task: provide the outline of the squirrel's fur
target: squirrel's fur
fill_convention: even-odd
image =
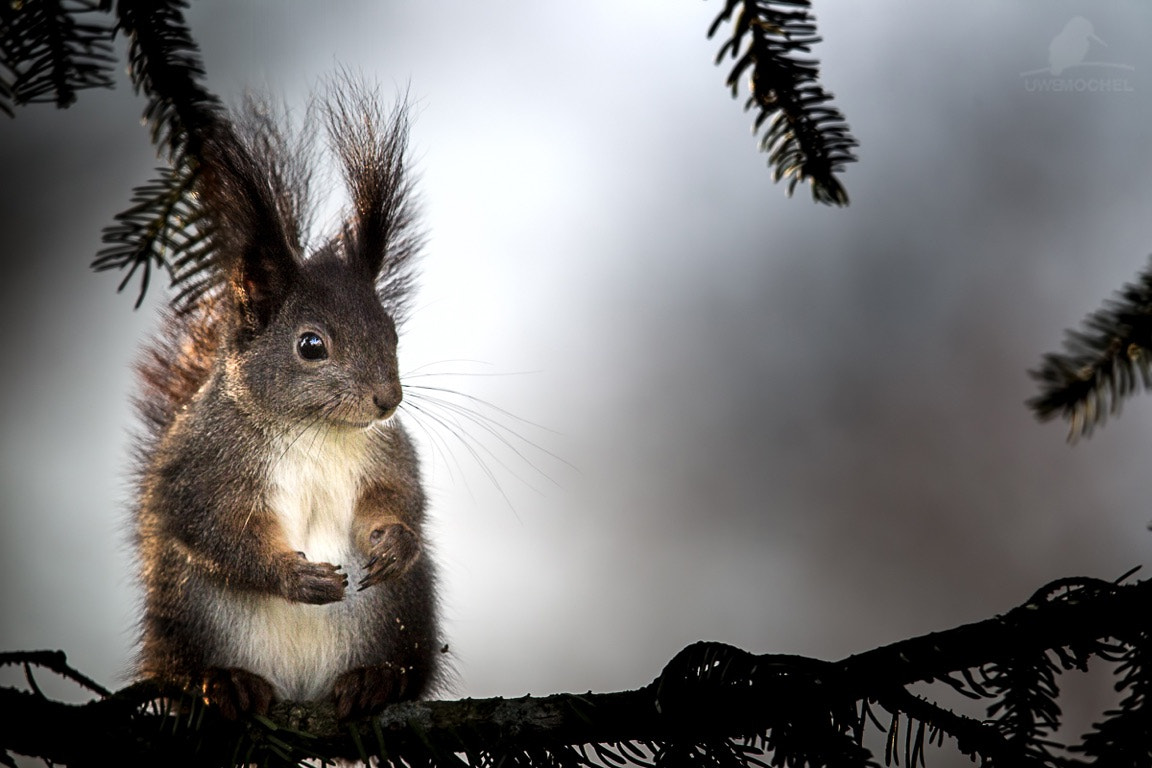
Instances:
[[[352,206],[339,232],[307,254],[309,155],[285,136],[264,106],[250,105],[237,123],[222,114],[205,135],[196,171],[197,229],[205,239],[207,257],[186,273],[184,300],[166,314],[165,328],[139,364],[141,389],[137,402],[146,429],[139,439],[136,535],[145,593],[136,677],[171,681],[202,693],[229,714],[265,711],[272,699],[333,700],[344,719],[423,694],[437,681],[438,639],[432,570],[423,540],[424,504],[415,449],[393,413],[400,402],[396,324],[410,290],[411,261],[419,246],[405,160],[407,127],[403,108],[386,118],[371,95],[344,82],[326,104],[329,140],[342,164]]]

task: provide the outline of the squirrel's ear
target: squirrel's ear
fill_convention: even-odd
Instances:
[[[204,144],[199,189],[210,224],[217,267],[228,283],[241,316],[249,331],[256,331],[266,326],[285,299],[299,269],[294,255],[300,249],[293,237],[294,227],[287,219],[282,190],[278,186],[277,169],[266,156],[258,162],[251,151],[227,123],[221,123]]]
[[[329,138],[341,160],[352,203],[352,213],[345,225],[342,239],[346,256],[363,267],[377,282],[382,298],[391,304],[401,302],[408,290],[408,273],[410,262],[420,247],[422,238],[417,226],[412,184],[407,164],[407,148],[409,124],[406,105],[401,102],[389,116],[384,113],[375,94],[346,76],[337,82],[326,103]]]
[[[296,262],[289,253],[262,246],[254,242],[241,257],[232,274],[230,281],[234,300],[249,330],[257,331],[267,326],[284,301],[293,283],[297,269]]]

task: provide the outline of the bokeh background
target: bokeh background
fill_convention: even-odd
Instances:
[[[1152,49],[1145,45],[1152,9],[1146,2],[817,2],[822,79],[862,146],[843,178],[853,201],[848,209],[826,208],[774,185],[741,106],[726,90],[706,31],[719,2],[304,2],[198,0],[188,11],[213,90],[233,104],[251,87],[273,93],[298,112],[327,75],[344,66],[415,102],[412,143],[429,237],[419,295],[401,341],[402,368],[492,404],[462,401],[516,434],[513,453],[485,425],[458,423],[471,448],[426,418],[411,429],[423,443],[454,679],[446,697],[627,689],[649,682],[679,648],[703,638],[754,650],[833,658],[1006,611],[1048,580],[1073,574],[1112,578],[1150,559],[1152,404],[1136,398],[1100,433],[1070,448],[1061,424],[1038,425],[1022,403],[1036,390],[1025,372],[1073,326],[1146,266],[1152,247]],[[122,75],[114,91],[85,92],[73,108],[32,107],[0,121],[0,328],[3,340],[0,551],[0,649],[62,648],[78,668],[112,687],[125,683],[137,600],[128,535],[131,363],[153,327],[162,285],[138,312],[117,277],[88,270],[102,231],[158,163],[139,120],[143,105]],[[1048,46],[1078,16],[1096,31],[1085,58],[1052,75]],[[1106,703],[1106,686],[1073,682],[1072,710]],[[1051,91],[1057,79],[1121,82],[1120,90]]]

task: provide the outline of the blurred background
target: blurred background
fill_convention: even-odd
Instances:
[[[469,407],[515,433],[516,454],[478,423],[447,430],[409,412],[409,426],[423,445],[446,632],[456,673],[446,697],[627,689],[648,683],[682,646],[704,638],[751,650],[833,658],[1006,611],[1049,580],[1071,574],[1111,578],[1150,560],[1152,399],[1137,399],[1091,439],[1069,447],[1062,424],[1037,424],[1023,403],[1036,391],[1026,372],[1074,326],[1147,265],[1152,246],[1152,49],[1145,45],[1152,9],[1146,2],[816,2],[822,79],[861,145],[843,177],[853,204],[829,209],[773,184],[740,99],[732,100],[706,31],[720,2],[340,3],[198,0],[188,12],[213,91],[235,104],[250,87],[276,94],[295,112],[338,66],[378,80],[385,95],[407,91],[415,104],[412,146],[429,238],[415,310],[402,333],[401,367],[470,396]],[[143,105],[123,75],[115,90],[84,92],[73,108],[27,107],[0,121],[0,308],[3,337],[0,649],[64,649],[75,666],[108,686],[121,686],[131,655],[137,599],[129,534],[132,361],[154,327],[162,284],[138,312],[114,275],[89,271],[102,231],[158,163],[140,119]],[[1095,30],[1086,56],[1049,61],[1049,46],[1077,16]],[[1073,683],[1072,709],[1101,707],[1108,686]]]

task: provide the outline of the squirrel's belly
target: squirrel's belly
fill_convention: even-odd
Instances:
[[[274,685],[279,697],[296,700],[312,700],[330,696],[335,679],[342,673],[365,662],[364,644],[372,642],[374,614],[379,610],[375,590],[360,592],[355,587],[363,575],[363,556],[353,548],[351,531],[363,457],[363,441],[323,428],[298,435],[280,450],[278,460],[270,470],[268,502],[281,526],[287,545],[312,561],[340,565],[350,582],[342,600],[325,605],[295,603],[278,596],[220,590],[214,612],[221,659],[212,661],[214,666],[240,667],[263,676]]]
[[[337,677],[342,673],[363,663],[364,649],[359,646],[372,636],[370,607],[362,603],[370,594],[358,592],[352,587],[341,601],[325,605],[295,603],[276,596],[222,590],[215,602],[213,621],[216,625],[216,658],[211,661],[213,666],[242,668],[261,675],[272,683],[281,698],[296,700],[318,700],[330,696]]]

